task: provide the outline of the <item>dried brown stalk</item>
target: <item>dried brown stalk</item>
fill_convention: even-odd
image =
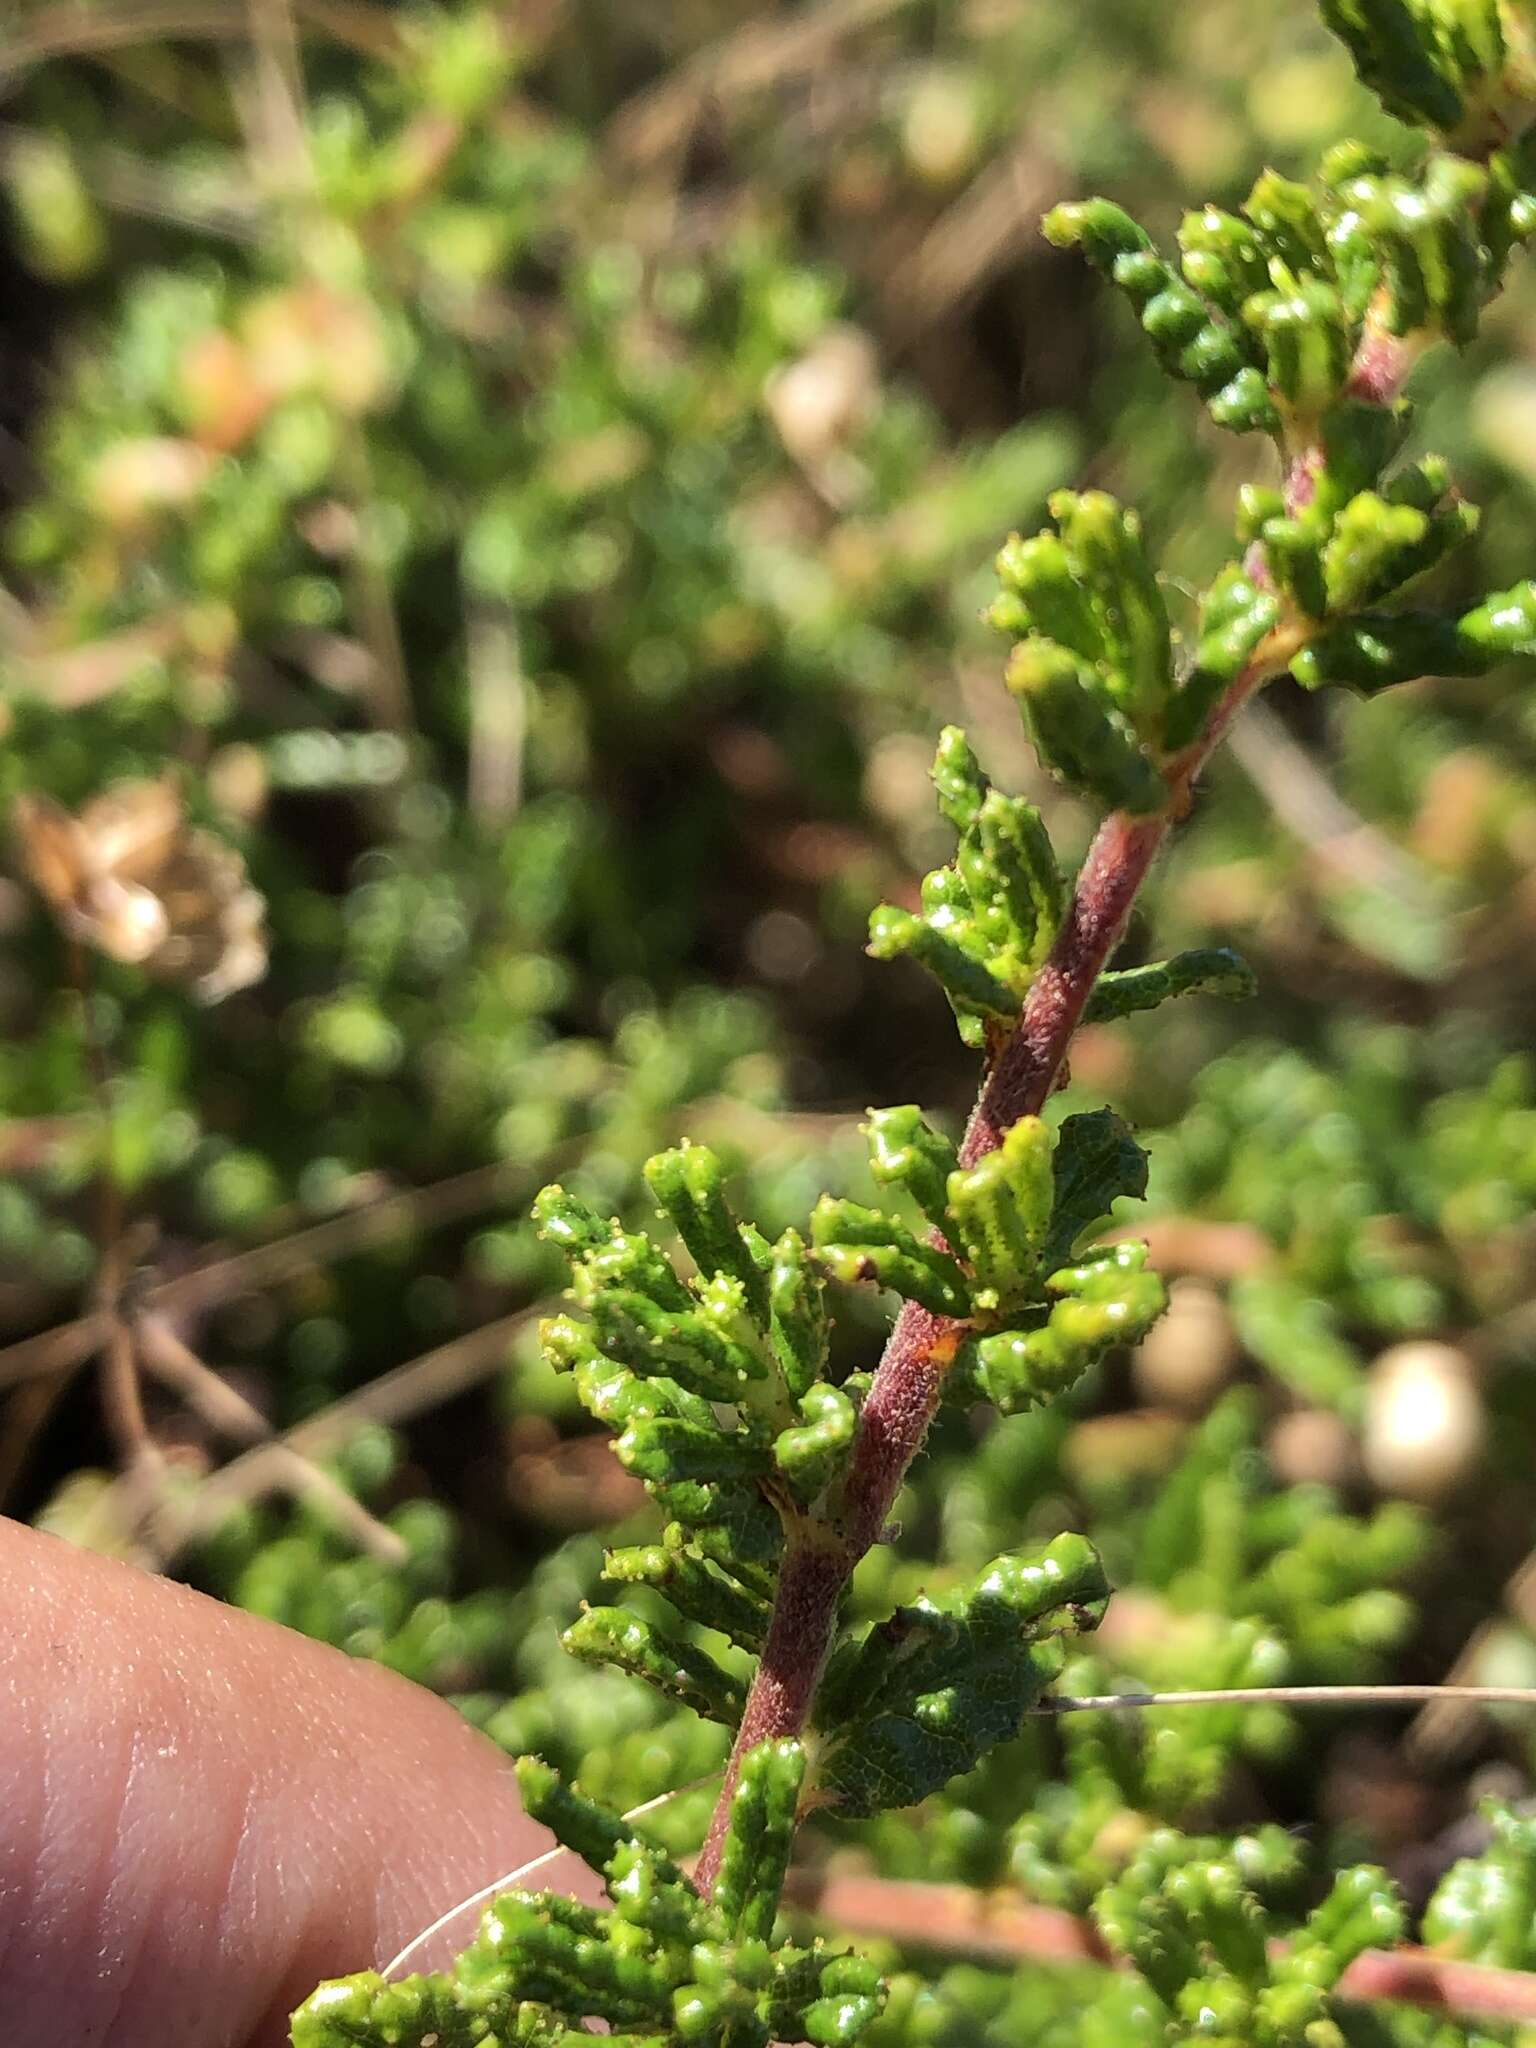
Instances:
[[[1067,1912],[1029,1902],[1016,1893],[981,1893],[966,1886],[792,1871],[785,1899],[852,1935],[883,1937],[930,1951],[965,1954],[999,1962],[1108,1963],[1112,1960],[1091,1923]],[[1536,2020],[1536,1975],[1459,1962],[1420,1948],[1407,1947],[1389,1952],[1369,1951],[1349,1966],[1338,1987],[1339,1997],[1354,2003],[1384,2000],[1423,2006],[1463,2020]]]

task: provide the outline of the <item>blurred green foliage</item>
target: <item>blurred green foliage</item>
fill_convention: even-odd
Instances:
[[[951,858],[924,781],[938,728],[963,714],[989,774],[1026,794],[1070,852],[1088,814],[1037,769],[994,692],[984,559],[1082,474],[1140,508],[1151,555],[1200,580],[1218,571],[1254,453],[1170,401],[1135,318],[1035,232],[1047,202],[1103,189],[1169,246],[1191,200],[1234,213],[1265,166],[1289,178],[1347,128],[1385,152],[1374,200],[1401,211],[1410,155],[1304,4],[900,5],[857,13],[586,7],[292,10],[303,90],[283,40],[118,39],[25,0],[0,29],[6,263],[35,307],[5,339],[0,801],[42,790],[74,810],[117,779],[179,764],[193,815],[240,846],[270,911],[271,971],[216,1011],[97,961],[87,1014],[110,1077],[96,1087],[66,946],[17,885],[0,894],[0,1318],[18,1339],[88,1304],[103,1247],[95,1190],[110,1175],[163,1272],[488,1164],[505,1167],[490,1210],[416,1225],[203,1311],[197,1349],[283,1423],[563,1281],[523,1212],[545,1179],[631,1221],[649,1206],[641,1164],[660,1147],[706,1139],[732,1171],[731,1198],[775,1241],[827,1187],[923,1207],[916,1177],[861,1182],[856,1113],[871,1096],[963,1107],[971,1076],[922,977],[862,960],[869,903],[895,898],[887,950],[923,953],[913,875]],[[1121,966],[1238,943],[1264,990],[1263,1041],[1224,1003],[1107,1011],[1078,1040],[1072,1110],[1113,1102],[1147,1137],[1157,1260],[1214,1296],[1223,1355],[1203,1382],[1102,1356],[1059,1402],[989,1425],[956,1402],[854,1590],[856,1630],[927,1593],[953,1611],[998,1553],[1082,1529],[1120,1589],[1095,1654],[1066,1665],[1065,1689],[1441,1675],[1530,1542],[1532,1251],[1536,713],[1498,674],[1370,700],[1282,691],[1219,769],[1146,901]],[[1135,1958],[1217,1905],[1237,1947],[1179,1975],[901,1961],[869,2044],[1161,2042],[1202,1998],[1242,2040],[1284,1998],[1251,1951],[1251,1928],[1312,1929],[1341,1967],[1356,1932],[1316,1921],[1326,1870],[1429,1853],[1464,1801],[1458,1773],[1427,1777],[1369,1716],[1320,1727],[1263,1707],[1040,1722],[910,1812],[824,1823],[816,1852],[1086,1907],[1114,1886],[1114,1941]],[[578,1602],[611,1600],[591,1522],[633,1562],[623,1612],[676,1629],[650,1570],[662,1527],[635,1491],[595,1484],[571,1387],[521,1348],[496,1390],[353,1447],[338,1469],[408,1546],[402,1568],[361,1557],[315,1506],[242,1508],[185,1566],[210,1589],[448,1691],[512,1754],[535,1752],[614,1812],[719,1769],[726,1733],[559,1647]],[[1495,510],[1440,581],[1457,610],[1527,574],[1536,551],[1535,287],[1517,262],[1474,342],[1419,373],[1424,437]],[[1482,1430],[1445,1485],[1382,1462],[1382,1346],[1428,1337],[1459,1351]],[[1422,1933],[1455,1954],[1529,1963],[1525,1821],[1508,1815],[1439,1885]],[[1510,2038],[1496,2029],[1308,2006],[1275,2023],[1445,2048]],[[10,1485],[24,1511],[102,1446],[81,1402]],[[1237,1830],[1270,1817],[1317,1831],[1311,1867],[1258,1873]],[[869,1366],[879,1315],[841,1289],[824,1388]],[[786,1449],[813,1493],[845,1437],[826,1402]],[[698,1845],[709,1787],[646,1821],[670,1855]],[[166,1404],[151,1419],[196,1475],[212,1451]],[[794,2009],[867,1994],[817,1964]],[[1164,577],[1157,604],[1194,637],[1192,592]],[[1376,1804],[1344,1784],[1363,1743],[1380,1765]],[[983,993],[1009,1015],[1034,963],[1021,925],[1016,984]],[[1372,1927],[1396,1912],[1375,1878],[1354,1877]],[[683,1621],[690,1657],[724,1654],[704,1621]]]

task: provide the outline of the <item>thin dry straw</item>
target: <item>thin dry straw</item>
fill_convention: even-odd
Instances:
[[[1342,1707],[1354,1705],[1411,1706],[1439,1700],[1536,1707],[1536,1688],[1422,1684],[1392,1685],[1306,1685],[1051,1697],[1039,1701],[1030,1711],[1035,1715],[1221,1705],[1267,1704]],[[381,1974],[387,1981],[427,1942],[475,1906],[571,1852],[559,1844],[495,1880],[453,1906],[419,1934],[387,1964]],[[711,1782],[711,1773],[630,1809],[621,1817],[626,1820],[640,1818],[679,1796]]]
[[[1410,1706],[1439,1700],[1536,1707],[1536,1688],[1432,1684],[1349,1685],[1302,1685],[1054,1697],[1043,1698],[1030,1710],[1036,1714],[1258,1703],[1342,1707],[1354,1705]]]
[[[563,1856],[572,1853],[565,1845],[557,1845],[493,1881],[454,1905],[408,1943],[382,1970],[381,1976],[387,1981],[419,1950],[436,1935],[468,1911]],[[676,1798],[711,1783],[717,1773],[708,1774],[658,1795],[630,1809],[620,1817],[626,1821],[640,1818]]]

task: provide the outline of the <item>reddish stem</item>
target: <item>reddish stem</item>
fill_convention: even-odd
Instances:
[[[769,1631],[694,1880],[708,1897],[716,1873],[741,1759],[756,1743],[797,1735],[805,1726],[833,1636],[842,1595],[853,1569],[882,1532],[908,1469],[923,1445],[964,1330],[957,1324],[908,1301],[897,1318],[862,1410],[844,1487],[840,1542],[836,1548],[788,1545]],[[1281,628],[1233,682],[1197,742],[1167,766],[1168,801],[1161,811],[1144,817],[1115,812],[1104,821],[1079,874],[1066,924],[1026,997],[1019,1023],[989,1069],[961,1145],[960,1160],[968,1166],[995,1148],[1019,1117],[1038,1113],[1054,1088],[1090,994],[1121,938],[1138,891],[1172,826],[1188,809],[1193,783],[1247,698],[1270,676],[1285,668],[1306,636],[1304,629]],[[1394,401],[1416,360],[1417,346],[1368,323],[1347,386],[1352,397],[1383,405]],[[1311,503],[1322,461],[1321,448],[1306,445],[1291,454],[1284,485],[1287,508],[1294,513]],[[1270,581],[1262,547],[1253,548],[1247,566],[1258,581]]]
[[[842,1932],[907,1942],[943,1953],[972,1955],[1000,1962],[1115,1962],[1092,1923],[1060,1909],[1036,1904],[1010,1892],[982,1893],[961,1885],[892,1880],[854,1874],[822,1877],[792,1872],[785,1896]],[[1350,2002],[1394,2001],[1422,2006],[1466,2020],[1536,2020],[1536,1974],[1461,1962],[1422,1948],[1406,1947],[1390,1951],[1370,1950],[1353,1960],[1338,1983],[1337,1996]],[[1271,1942],[1271,1954],[1282,1955],[1287,1943]]]
[[[907,1472],[925,1439],[963,1333],[963,1326],[908,1301],[897,1318],[863,1407],[844,1485],[841,1527],[826,1529],[830,1544],[788,1543],[767,1638],[694,1880],[707,1896],[714,1882],[741,1759],[759,1742],[795,1735],[804,1728],[831,1643],[843,1590],[860,1558],[879,1538]],[[1289,656],[1285,653],[1241,672],[1198,743],[1169,767],[1169,803],[1153,815],[1112,814],[1104,821],[1081,868],[1066,921],[1047,961],[1028,991],[1019,1022],[985,1077],[961,1147],[960,1161],[969,1166],[998,1146],[1007,1130],[1022,1116],[1038,1114],[1055,1086],[1088,998],[1122,936],[1137,894],[1174,821],[1187,809],[1191,783],[1248,695]]]
[[[1104,821],[1080,872],[1068,918],[1048,960],[1029,990],[1019,1025],[988,1072],[960,1149],[961,1164],[970,1165],[1000,1145],[1007,1130],[1023,1116],[1037,1115],[1055,1086],[1070,1042],[1094,985],[1122,935],[1137,893],[1170,827],[1167,811],[1142,818],[1116,812]],[[926,1435],[959,1341],[959,1326],[909,1302],[899,1316],[865,1402],[845,1484],[848,1550],[854,1563],[877,1540],[908,1469]]]

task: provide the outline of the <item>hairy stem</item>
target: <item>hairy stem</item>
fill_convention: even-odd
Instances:
[[[741,1760],[757,1743],[795,1735],[804,1729],[833,1636],[841,1597],[857,1562],[879,1538],[909,1467],[924,1444],[964,1327],[908,1301],[894,1325],[862,1411],[844,1486],[841,1522],[826,1532],[836,1540],[816,1546],[789,1541],[770,1626],[695,1879],[707,1896],[714,1879]],[[1237,677],[1198,743],[1168,767],[1169,801],[1148,816],[1114,812],[1103,822],[1078,875],[1069,914],[1047,961],[1028,991],[1019,1022],[988,1070],[961,1147],[960,1160],[968,1166],[996,1148],[1019,1117],[1038,1113],[1059,1081],[1073,1035],[1096,983],[1119,943],[1140,888],[1171,828],[1187,811],[1193,781],[1245,700],[1296,651],[1289,638],[1276,634],[1257,659]]]
[[[741,1759],[756,1743],[795,1735],[804,1728],[828,1654],[844,1589],[858,1562],[881,1535],[907,1472],[924,1442],[964,1332],[957,1324],[908,1301],[894,1325],[863,1408],[845,1483],[838,1547],[803,1553],[790,1545],[768,1636],[696,1873],[706,1896],[713,1882]],[[1279,626],[1229,688],[1198,741],[1167,766],[1168,802],[1153,815],[1112,814],[1103,822],[1078,875],[1069,915],[1047,961],[1029,989],[1019,1023],[987,1071],[959,1153],[966,1166],[995,1149],[1018,1118],[1039,1113],[1063,1073],[1070,1042],[1096,982],[1116,950],[1143,881],[1169,833],[1188,811],[1194,781],[1246,702],[1269,678],[1286,668],[1306,637],[1305,626]],[[1417,348],[1372,328],[1359,349],[1349,388],[1355,397],[1384,406],[1395,400],[1417,360]],[[1284,480],[1287,506],[1293,513],[1311,501],[1322,451],[1306,444],[1292,449]],[[1249,568],[1267,582],[1268,565],[1256,547]]]
[[[805,1727],[834,1634],[843,1593],[859,1560],[880,1537],[908,1470],[922,1447],[964,1332],[960,1325],[908,1301],[894,1325],[860,1416],[833,1546],[789,1543],[767,1638],[695,1877],[706,1897],[714,1881],[741,1760],[759,1742],[796,1735]],[[1101,826],[1077,877],[1070,912],[1052,952],[1027,994],[1019,1022],[988,1069],[962,1143],[959,1159],[968,1166],[996,1148],[1019,1117],[1039,1113],[1063,1073],[1070,1042],[1096,983],[1121,940],[1138,892],[1167,836],[1189,809],[1194,782],[1242,707],[1269,678],[1286,668],[1307,635],[1303,626],[1279,626],[1230,686],[1198,741],[1167,765],[1168,801],[1153,815],[1111,814]],[[1394,401],[1418,358],[1416,348],[1373,327],[1359,348],[1350,383],[1351,395],[1379,405]],[[1312,499],[1321,450],[1307,445],[1292,449],[1285,477],[1286,506],[1294,513]],[[1268,565],[1256,547],[1249,566],[1256,577],[1268,581]]]

